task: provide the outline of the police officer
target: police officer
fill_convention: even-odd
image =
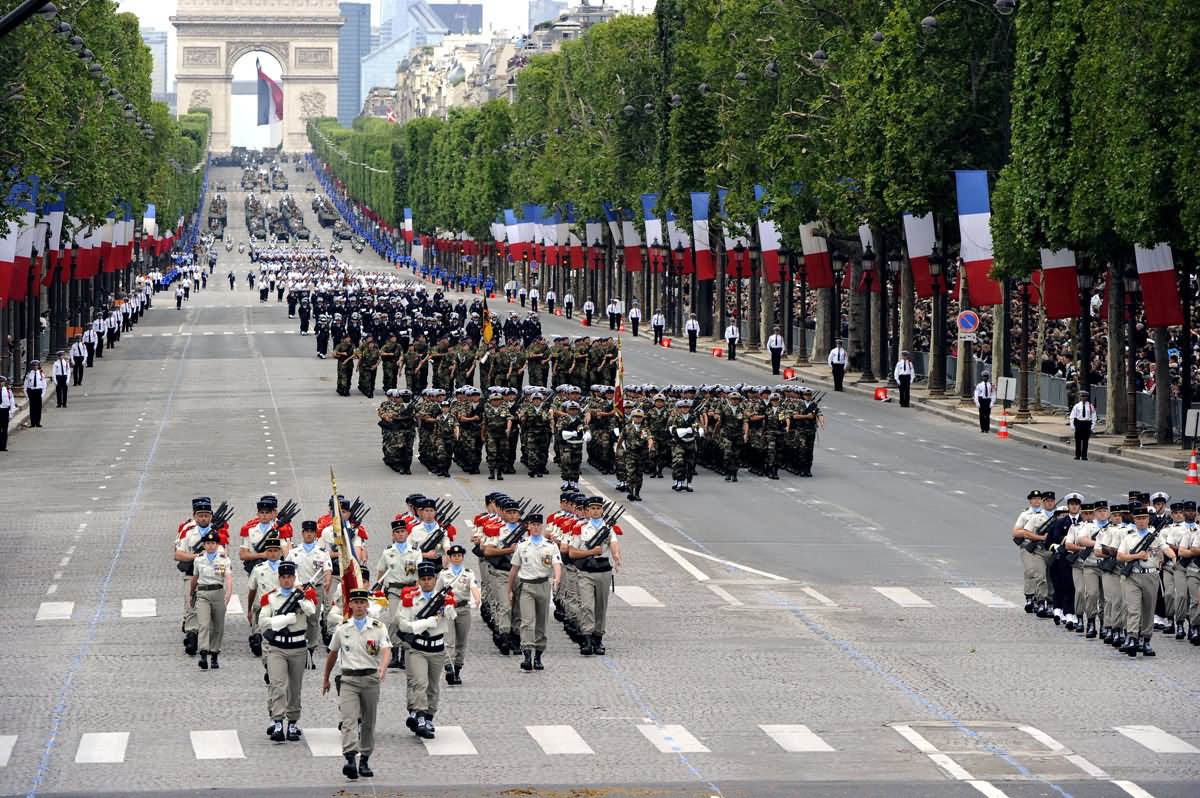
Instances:
[[[298,741],[302,734],[297,725],[301,715],[301,688],[307,659],[306,654],[307,617],[317,612],[317,592],[311,585],[302,589],[296,587],[296,564],[291,562],[283,562],[278,565],[279,588],[262,597],[258,628],[264,635],[268,644],[265,650],[268,680],[268,710],[273,724],[267,732],[273,741],[281,742],[285,740],[284,719],[287,720],[286,737],[287,741]]]
[[[900,406],[906,408],[910,406],[910,393],[912,381],[915,377],[915,369],[911,359],[911,353],[906,350],[901,353],[901,358],[896,364],[894,370],[894,377],[899,386]]]
[[[41,427],[43,394],[47,384],[46,375],[42,372],[40,360],[34,359],[29,362],[29,369],[24,380],[24,387],[30,410],[30,427],[37,428]]]
[[[347,778],[374,777],[368,761],[374,747],[374,732],[380,684],[384,680],[391,647],[385,625],[376,619],[369,617],[370,591],[356,588],[349,592],[349,616],[334,631],[325,665],[322,694],[328,694],[331,673],[336,665],[341,671],[336,679],[343,755],[347,761],[341,771]]]
[[[199,537],[204,551],[192,561],[191,598],[199,629],[199,668],[204,669],[219,669],[219,655],[223,639],[226,608],[233,594],[232,565],[228,556],[219,549],[219,537],[217,531],[209,528]]]
[[[448,625],[446,640],[447,647],[445,668],[447,684],[462,685],[461,672],[464,664],[468,637],[471,626],[471,608],[480,606],[481,600],[480,580],[472,570],[464,566],[466,548],[459,544],[453,544],[446,550],[447,566],[440,572],[436,589],[440,590],[449,585],[456,598],[456,613],[453,623]]]
[[[834,385],[835,392],[843,392],[843,383],[846,366],[848,362],[848,355],[839,338],[835,343],[828,356],[827,362],[831,369]]]
[[[1089,391],[1080,391],[1079,400],[1072,408],[1069,415],[1068,424],[1072,426],[1074,431],[1075,449],[1074,459],[1088,461],[1088,445],[1091,434],[1094,432],[1096,423],[1096,408],[1090,401]]]
[[[522,584],[519,595],[521,621],[520,642],[523,658],[520,666],[523,671],[543,670],[542,655],[546,647],[546,626],[550,609],[550,598],[558,588],[562,573],[560,548],[543,535],[543,516],[539,513],[529,513],[524,519],[529,536],[518,544],[512,556],[507,587],[510,604],[518,581]]]
[[[974,393],[974,402],[977,407],[981,432],[986,433],[990,431],[990,417],[992,405],[995,398],[995,386],[991,383],[989,372],[984,372],[981,376],[981,381],[976,385]]]
[[[431,562],[423,560],[418,567],[418,587],[404,591],[399,612],[398,625],[409,647],[409,662],[406,670],[408,718],[405,725],[418,736],[425,739],[435,739],[434,718],[437,712],[440,689],[439,677],[444,672],[445,652],[445,639],[449,623],[454,621],[456,614],[452,591],[444,595],[445,603],[436,610],[425,610],[440,594],[435,588],[438,580],[438,567]],[[418,617],[427,613],[430,617]]]
[[[15,398],[11,390],[8,386],[9,381],[7,377],[0,376],[0,451],[7,451],[8,427],[10,415],[16,408]]]
[[[85,365],[88,355],[87,347],[84,344],[80,335],[76,335],[71,347],[70,352],[72,367],[73,386],[77,387],[82,385],[84,375]]]

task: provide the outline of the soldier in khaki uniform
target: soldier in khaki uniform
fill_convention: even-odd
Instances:
[[[322,694],[327,694],[330,687],[330,675],[336,664],[340,669],[340,675],[336,679],[343,753],[346,762],[341,771],[349,778],[374,777],[368,761],[374,746],[374,730],[381,683],[385,677],[391,648],[386,627],[380,621],[369,617],[370,592],[364,589],[352,589],[349,595],[350,616],[335,628],[325,665]]]
[[[619,525],[614,525],[611,533],[606,540],[593,547],[587,546],[605,526],[602,519],[605,502],[603,497],[593,496],[588,499],[586,505],[587,519],[582,526],[579,536],[572,541],[569,547],[569,555],[579,569],[578,582],[580,601],[580,655],[602,655],[607,653],[602,641],[606,630],[606,617],[613,570],[621,565],[620,547],[617,538],[621,533]]]
[[[1184,522],[1184,501],[1177,501],[1170,505],[1171,516],[1170,523],[1163,527],[1160,537],[1177,554],[1177,559],[1163,563],[1162,586],[1165,609],[1166,624],[1163,630],[1164,635],[1173,635],[1178,639],[1183,639],[1186,634],[1185,628],[1188,600],[1185,568],[1178,560],[1181,544],[1190,531]]]
[[[408,718],[406,724],[417,736],[426,739],[435,739],[433,719],[437,712],[440,688],[440,677],[444,670],[445,652],[445,638],[449,625],[457,616],[451,592],[446,595],[446,603],[428,618],[417,617],[435,599],[438,568],[431,562],[423,560],[418,567],[418,587],[405,591],[402,597],[398,623],[409,647],[409,663],[406,670]]]
[[[206,670],[219,668],[219,656],[223,638],[226,607],[233,593],[231,561],[223,551],[219,551],[219,536],[216,530],[208,529],[201,536],[204,552],[193,561],[192,593],[199,629],[199,667]]]
[[[436,587],[438,591],[449,584],[456,598],[456,613],[453,624],[449,625],[446,640],[446,659],[445,668],[447,684],[462,685],[461,671],[465,661],[467,642],[471,626],[471,608],[481,604],[481,592],[479,579],[472,570],[463,566],[466,550],[463,545],[453,544],[447,550],[447,567],[440,572]]]
[[[531,513],[524,518],[529,536],[518,544],[512,556],[507,586],[510,602],[519,579],[521,584],[520,597],[521,626],[520,641],[523,657],[520,667],[524,671],[543,670],[542,655],[546,646],[546,625],[548,619],[551,595],[557,590],[561,577],[561,556],[558,546],[543,535],[543,516],[539,513]]]
[[[1126,616],[1120,573],[1115,569],[1118,565],[1115,560],[1117,550],[1126,533],[1121,514],[1126,506],[1118,503],[1110,506],[1111,516],[1108,523],[1101,527],[1095,537],[1096,544],[1094,557],[1101,572],[1101,582],[1104,601],[1103,606],[1103,625],[1101,631],[1101,636],[1104,642],[1111,645],[1123,645],[1125,641],[1124,629]]]
[[[255,565],[249,576],[249,585],[246,603],[247,622],[251,630],[249,646],[254,656],[261,656],[262,648],[261,640],[262,636],[259,627],[259,618],[262,605],[261,600],[269,593],[279,587],[278,573],[281,557],[281,542],[272,535],[264,543],[264,552],[266,559]]]
[[[184,634],[184,651],[189,656],[195,656],[198,648],[198,624],[195,606],[194,560],[202,554],[201,538],[210,529],[213,518],[211,499],[207,497],[197,497],[192,500],[192,518],[180,524],[178,536],[173,553],[173,558],[183,575],[185,588],[185,602],[181,629]]]
[[[1189,530],[1182,538],[1179,551],[1180,565],[1184,570],[1187,596],[1185,614],[1188,620],[1187,639],[1194,645],[1200,646],[1200,526],[1196,522],[1197,502],[1187,499],[1184,503],[1184,525]]]
[[[317,537],[317,525],[315,521],[307,520],[302,522],[302,543],[289,551],[285,559],[296,564],[297,570],[297,581],[302,584],[313,584],[318,594],[318,612],[308,616],[308,627],[306,636],[310,669],[316,669],[314,659],[315,649],[321,639],[325,624],[323,610],[331,591],[332,575],[332,562],[329,554]]]
[[[382,551],[375,565],[376,584],[386,591],[389,609],[387,623],[392,649],[389,667],[399,669],[404,667],[404,649],[398,634],[397,619],[403,589],[416,585],[418,565],[422,559],[420,551],[408,542],[408,528],[405,520],[397,518],[391,522],[392,534],[392,544]]]
[[[491,614],[494,625],[493,640],[501,654],[507,655],[519,648],[519,641],[511,630],[519,623],[519,618],[514,618],[519,612],[519,606],[514,606],[507,587],[508,574],[511,568],[511,556],[516,548],[516,544],[504,547],[500,545],[520,524],[520,503],[504,496],[498,503],[503,522],[487,531],[495,530],[496,534],[485,536],[481,544],[481,549],[487,561],[487,575],[492,582],[489,591],[492,601]]]
[[[1028,558],[1029,552],[1024,548],[1025,539],[1024,535],[1026,523],[1036,514],[1045,519],[1040,490],[1034,489],[1027,494],[1027,499],[1029,506],[1022,511],[1014,522],[1011,534],[1013,541],[1018,547],[1022,566],[1024,585],[1024,594],[1026,599],[1025,612],[1030,613],[1035,612],[1036,596],[1036,583],[1033,570],[1029,567]]]
[[[1172,561],[1176,560],[1176,554],[1159,535],[1141,551],[1135,553],[1135,549],[1149,533],[1149,511],[1141,502],[1130,504],[1130,512],[1134,521],[1134,528],[1121,540],[1117,555],[1118,563],[1134,563],[1133,572],[1121,577],[1127,613],[1126,627],[1127,641],[1121,650],[1133,658],[1140,652],[1145,656],[1156,656],[1150,644],[1154,628],[1154,610],[1160,582],[1159,574],[1164,557]]]
[[[297,595],[300,588],[296,588],[296,565],[290,561],[278,565],[279,588],[263,596],[260,602],[259,629],[263,632],[268,644],[265,649],[268,680],[268,708],[273,724],[267,731],[274,742],[284,742],[285,734],[283,720],[287,719],[286,740],[293,741],[300,740],[301,732],[297,725],[301,714],[301,688],[307,659],[306,652],[307,617],[317,611],[317,593],[310,585]]]

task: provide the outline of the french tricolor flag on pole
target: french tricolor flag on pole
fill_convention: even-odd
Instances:
[[[903,224],[913,282],[918,298],[930,298],[933,294],[933,286],[929,266],[935,240],[934,220],[931,213],[919,217],[906,212],[903,216]]]
[[[993,264],[993,245],[990,227],[990,204],[987,172],[978,170],[965,171],[955,171],[961,240],[961,255],[968,280],[969,300],[974,307],[992,306],[1002,302],[1000,284],[988,276]]]
[[[279,84],[265,74],[262,70],[260,61],[256,58],[257,79],[258,77],[257,90],[258,107],[257,112],[257,126],[273,125],[283,122],[283,93]]]
[[[709,225],[710,197],[709,192],[691,192],[693,227],[693,239],[696,279],[700,281],[710,281],[715,279],[716,271],[710,246],[710,230]]]
[[[407,207],[402,210],[404,215],[403,222],[403,237],[406,243],[412,244],[414,235],[413,216],[412,209]]]
[[[1177,285],[1171,248],[1167,243],[1160,243],[1152,249],[1146,249],[1135,245],[1135,260],[1142,290],[1147,322],[1151,327],[1162,327],[1182,325],[1183,321],[1182,307]]]
[[[809,287],[815,289],[825,289],[834,287],[834,279],[831,254],[829,250],[827,240],[816,232],[820,229],[818,222],[810,222],[800,225],[801,248],[804,256],[805,273]]]
[[[780,282],[782,277],[781,264],[779,252],[781,244],[781,239],[775,222],[767,218],[770,209],[765,204],[760,210],[760,218],[758,222],[758,227],[762,266],[767,282],[771,284],[776,284]],[[762,202],[766,192],[762,186],[755,184],[754,189],[755,198],[757,202]]]
[[[1046,249],[1040,249],[1040,257],[1042,268],[1041,293],[1047,319],[1053,320],[1078,317],[1080,313],[1079,291],[1076,272],[1075,253],[1068,249],[1053,251]]]

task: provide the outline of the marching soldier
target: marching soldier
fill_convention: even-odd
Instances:
[[[801,403],[791,418],[790,425],[797,431],[798,463],[798,474],[802,477],[812,477],[812,466],[815,447],[815,438],[818,425],[823,423],[821,416],[819,404],[813,400],[813,392],[811,388],[806,387],[801,390]]]
[[[262,598],[279,587],[278,573],[282,551],[279,539],[272,536],[265,539],[263,546],[266,559],[258,562],[249,573],[249,585],[246,606],[248,624],[251,630],[249,646],[255,657],[262,656],[262,639],[258,626]]]
[[[406,642],[409,647],[409,662],[406,670],[408,718],[406,724],[417,736],[426,739],[435,739],[434,718],[437,712],[440,689],[440,677],[444,670],[445,654],[445,639],[449,625],[456,617],[455,598],[452,591],[434,591],[438,580],[438,567],[431,562],[423,560],[418,567],[418,586],[405,591],[402,596],[398,620],[400,632],[406,636]]]
[[[1095,557],[1102,573],[1101,580],[1104,599],[1103,612],[1103,619],[1106,626],[1101,628],[1101,635],[1104,642],[1118,648],[1126,643],[1125,627],[1126,615],[1123,587],[1121,583],[1121,576],[1117,569],[1116,555],[1121,542],[1127,530],[1122,521],[1122,513],[1127,507],[1121,504],[1113,504],[1110,508],[1112,514],[1109,522],[1099,530],[1096,538]]]
[[[546,626],[550,609],[550,598],[557,589],[561,578],[561,555],[558,547],[543,536],[543,516],[538,513],[529,513],[524,519],[529,536],[520,542],[512,556],[507,583],[508,598],[511,604],[518,579],[522,585],[519,594],[521,623],[520,644],[523,656],[520,668],[526,672],[543,669],[542,655],[546,647]]]
[[[741,406],[743,396],[736,391],[729,394],[723,407],[718,410],[717,431],[720,436],[721,457],[726,481],[737,482],[740,463],[740,449],[749,439],[749,422]]]
[[[334,348],[333,353],[337,363],[337,393],[342,396],[350,396],[350,384],[353,374],[356,351],[350,335],[344,334],[339,344]]]
[[[1186,635],[1185,624],[1189,600],[1186,581],[1186,567],[1180,561],[1182,547],[1190,531],[1185,522],[1185,502],[1177,501],[1170,505],[1171,516],[1170,522],[1161,529],[1161,537],[1176,555],[1176,559],[1163,564],[1162,585],[1166,616],[1166,621],[1163,631],[1164,635],[1173,635],[1181,641]]]
[[[191,581],[192,610],[197,617],[199,630],[199,668],[204,669],[219,669],[219,655],[223,639],[226,608],[233,594],[232,565],[227,555],[220,549],[218,533],[209,527],[200,537],[204,551],[192,561],[194,571]]]
[[[385,677],[391,647],[384,624],[369,616],[370,592],[364,589],[352,589],[349,595],[349,616],[334,631],[325,665],[322,694],[328,694],[331,673],[336,665],[341,669],[336,679],[343,755],[347,761],[341,770],[347,778],[374,777],[368,761],[374,747],[374,732],[380,685]]]
[[[591,433],[585,431],[584,420],[580,413],[580,404],[572,399],[562,403],[562,411],[566,414],[557,421],[556,430],[563,443],[560,452],[560,475],[563,483],[560,490],[577,490],[584,446],[591,439]]]
[[[698,419],[693,418],[693,401],[688,399],[676,400],[675,406],[668,419],[668,427],[671,443],[671,465],[674,484],[672,489],[677,492],[693,492],[691,484],[695,471],[697,450],[696,437],[704,435],[704,426],[697,423]]]
[[[648,427],[644,424],[645,412],[640,408],[634,408],[630,414],[629,421],[622,430],[617,431],[623,464],[624,475],[630,501],[642,501],[640,494],[646,464],[656,451],[654,439]]]
[[[411,393],[406,389],[391,388],[387,392],[387,397],[377,411],[382,432],[383,462],[399,474],[411,474],[415,420]]]
[[[379,349],[379,356],[382,366],[383,381],[382,386],[385,392],[397,387],[398,376],[401,352],[395,332],[389,332],[385,343]]]
[[[1164,556],[1173,562],[1176,558],[1175,551],[1159,536],[1149,543],[1142,542],[1149,533],[1149,510],[1140,502],[1129,505],[1135,527],[1125,535],[1118,548],[1117,559],[1119,563],[1133,563],[1132,573],[1121,577],[1127,613],[1126,627],[1127,643],[1120,650],[1132,657],[1136,657],[1139,652],[1148,657],[1156,655],[1150,644],[1154,629],[1153,614],[1160,583],[1159,573]]]
[[[497,498],[497,506],[500,511],[501,524],[484,526],[485,535],[481,542],[480,547],[487,562],[486,574],[491,583],[489,591],[492,601],[490,615],[493,621],[493,642],[504,656],[519,649],[519,639],[513,634],[514,606],[507,587],[508,574],[511,568],[511,556],[519,542],[501,546],[505,539],[519,527],[521,510],[519,502],[507,497]]]
[[[456,614],[452,624],[448,624],[445,671],[447,685],[462,685],[461,672],[464,664],[468,638],[471,626],[471,608],[480,606],[481,600],[480,582],[476,574],[464,565],[466,548],[459,544],[453,544],[447,550],[447,567],[439,574],[436,590],[449,586],[456,597]]]
[[[582,526],[580,536],[573,540],[569,548],[569,555],[579,569],[580,617],[580,655],[602,655],[607,653],[602,641],[606,630],[606,617],[612,578],[611,572],[621,564],[620,547],[616,537],[622,534],[619,525],[614,525],[607,539],[592,546],[588,546],[604,528],[603,514],[605,502],[602,496],[593,496],[588,499],[586,505],[587,519]]]
[[[201,539],[211,528],[214,515],[210,497],[197,497],[192,500],[192,518],[179,525],[173,556],[177,568],[184,575],[185,595],[184,610],[181,629],[184,635],[184,651],[189,656],[195,656],[198,649],[199,626],[194,603],[194,560],[202,554],[204,549]],[[216,530],[219,542],[227,543],[228,528],[224,525],[221,530]]]
[[[363,344],[356,352],[359,373],[358,390],[368,398],[373,398],[375,386],[376,374],[380,358],[380,350],[374,339],[373,335],[367,334],[364,338]]]
[[[285,738],[284,720],[287,720],[286,737],[287,741],[298,741],[302,734],[297,725],[301,715],[301,689],[307,658],[306,653],[307,617],[317,612],[318,593],[310,584],[298,589],[296,585],[296,564],[291,562],[283,562],[278,565],[279,588],[261,597],[258,628],[267,639],[266,660],[268,683],[268,709],[273,725],[267,732],[274,742],[283,742]]]
[[[509,436],[512,431],[513,422],[510,410],[504,403],[504,394],[492,388],[483,412],[483,426],[481,431],[486,451],[489,470],[489,479],[502,480],[507,457]]]
[[[422,560],[421,552],[408,541],[409,526],[402,517],[391,521],[392,544],[382,552],[375,566],[376,584],[385,590],[390,609],[387,626],[391,642],[391,659],[387,666],[397,670],[404,667],[404,649],[397,629],[398,611],[403,590],[416,584],[417,576],[417,567]]]
[[[328,552],[318,539],[317,526],[316,521],[308,520],[302,522],[302,543],[289,551],[286,560],[296,564],[298,581],[302,584],[312,584],[318,593],[318,611],[309,616],[306,637],[310,668],[315,669],[314,654],[316,647],[320,641],[325,623],[323,609],[328,601],[332,579],[332,562]]]

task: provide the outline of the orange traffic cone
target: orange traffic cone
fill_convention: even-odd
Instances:
[[[618,332],[624,332],[625,330],[625,326],[623,321],[620,321],[618,325]]]
[[[999,429],[997,433],[997,437],[1003,439],[1009,438],[1008,424],[1006,413],[1003,413],[1000,418]]]
[[[1200,485],[1200,476],[1197,469],[1197,450],[1193,449],[1190,460],[1185,481],[1185,484],[1194,485]]]

